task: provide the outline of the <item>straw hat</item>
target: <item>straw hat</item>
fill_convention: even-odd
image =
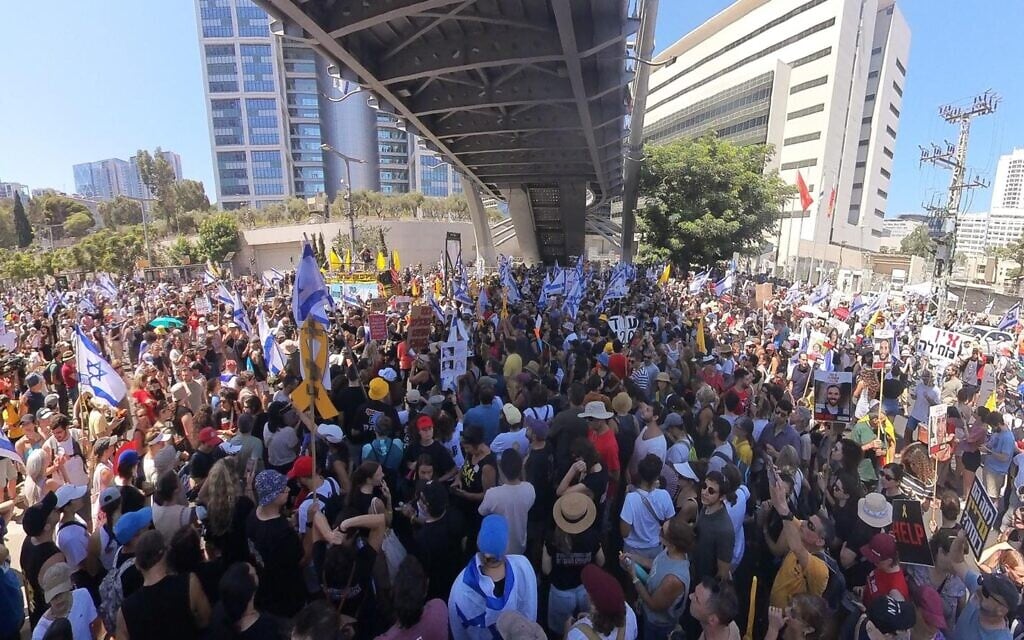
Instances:
[[[877,528],[883,528],[892,524],[892,506],[881,493],[874,492],[866,495],[858,501],[858,515],[861,520],[870,526]]]
[[[592,499],[581,493],[575,492],[565,494],[556,501],[553,507],[553,515],[556,525],[563,531],[571,535],[579,534],[588,529],[596,521],[596,508]]]

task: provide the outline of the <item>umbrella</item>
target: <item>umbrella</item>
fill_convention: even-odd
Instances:
[[[176,318],[168,316],[163,316],[155,318],[149,322],[149,325],[156,328],[183,328],[185,324]]]

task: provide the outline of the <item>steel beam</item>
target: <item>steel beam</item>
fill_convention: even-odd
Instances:
[[[442,83],[434,83],[428,88],[416,94],[409,102],[410,109],[420,115],[472,107],[486,107],[511,106],[536,102],[561,101],[574,101],[574,96],[567,82],[553,82],[551,77],[535,71],[529,71],[508,82],[500,83],[496,80],[486,86],[450,85]]]
[[[368,2],[364,0],[345,0],[334,5],[330,10],[330,15],[335,17],[334,22],[320,30],[329,30],[328,35],[334,40],[396,19],[413,17],[424,12],[448,6],[462,2],[464,0],[392,0],[386,3],[380,2]]]

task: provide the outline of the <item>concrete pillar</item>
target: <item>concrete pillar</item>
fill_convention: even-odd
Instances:
[[[497,260],[493,238],[486,213],[477,186],[465,177],[460,176],[461,185],[468,202],[470,217],[473,225],[477,250],[476,260],[482,259],[489,267],[497,267]]]
[[[560,214],[565,236],[566,259],[583,254],[585,249],[586,219],[586,183],[570,183],[564,182],[559,184],[560,189],[559,204]]]
[[[509,187],[508,203],[510,216],[515,227],[518,242],[523,259],[528,264],[535,264],[541,262],[537,235],[528,193],[525,184]]]

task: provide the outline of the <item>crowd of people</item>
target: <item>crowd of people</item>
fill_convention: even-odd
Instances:
[[[406,270],[386,311],[386,338],[371,339],[369,303],[338,301],[329,318],[328,407],[309,410],[294,398],[309,386],[292,301],[294,278],[164,282],[106,279],[56,287],[18,286],[2,296],[7,347],[0,363],[0,415],[8,442],[0,442],[4,524],[25,530],[19,558],[0,545],[0,639],[19,638],[26,621],[34,638],[474,640],[492,639],[647,640],[1010,638],[1017,628],[1024,584],[1024,461],[1015,437],[1016,347],[980,345],[968,357],[940,364],[918,354],[917,337],[926,324],[954,329],[972,319],[964,314],[936,320],[926,300],[886,301],[860,314],[855,296],[735,273],[670,278],[581,261],[577,267],[578,299],[544,295],[551,271],[522,265],[469,279],[458,295],[445,296],[449,284],[438,272]],[[976,477],[1003,515],[980,558],[973,558],[960,518]],[[901,500],[920,503],[933,564],[903,564],[892,527]],[[426,348],[410,348],[410,304],[435,309]],[[112,401],[106,369],[77,370],[86,343],[124,383],[128,392]],[[467,342],[465,372],[452,379],[441,350],[453,337]],[[850,391],[825,389],[814,408],[816,371],[850,373]],[[940,404],[946,412],[936,444],[929,417]],[[608,281],[625,273],[627,290],[609,300]],[[994,394],[980,397],[986,369],[997,372]],[[871,335],[894,335],[879,362]],[[273,345],[250,328],[266,321]],[[216,298],[226,287],[239,309]],[[848,414],[830,409],[849,397]]]

